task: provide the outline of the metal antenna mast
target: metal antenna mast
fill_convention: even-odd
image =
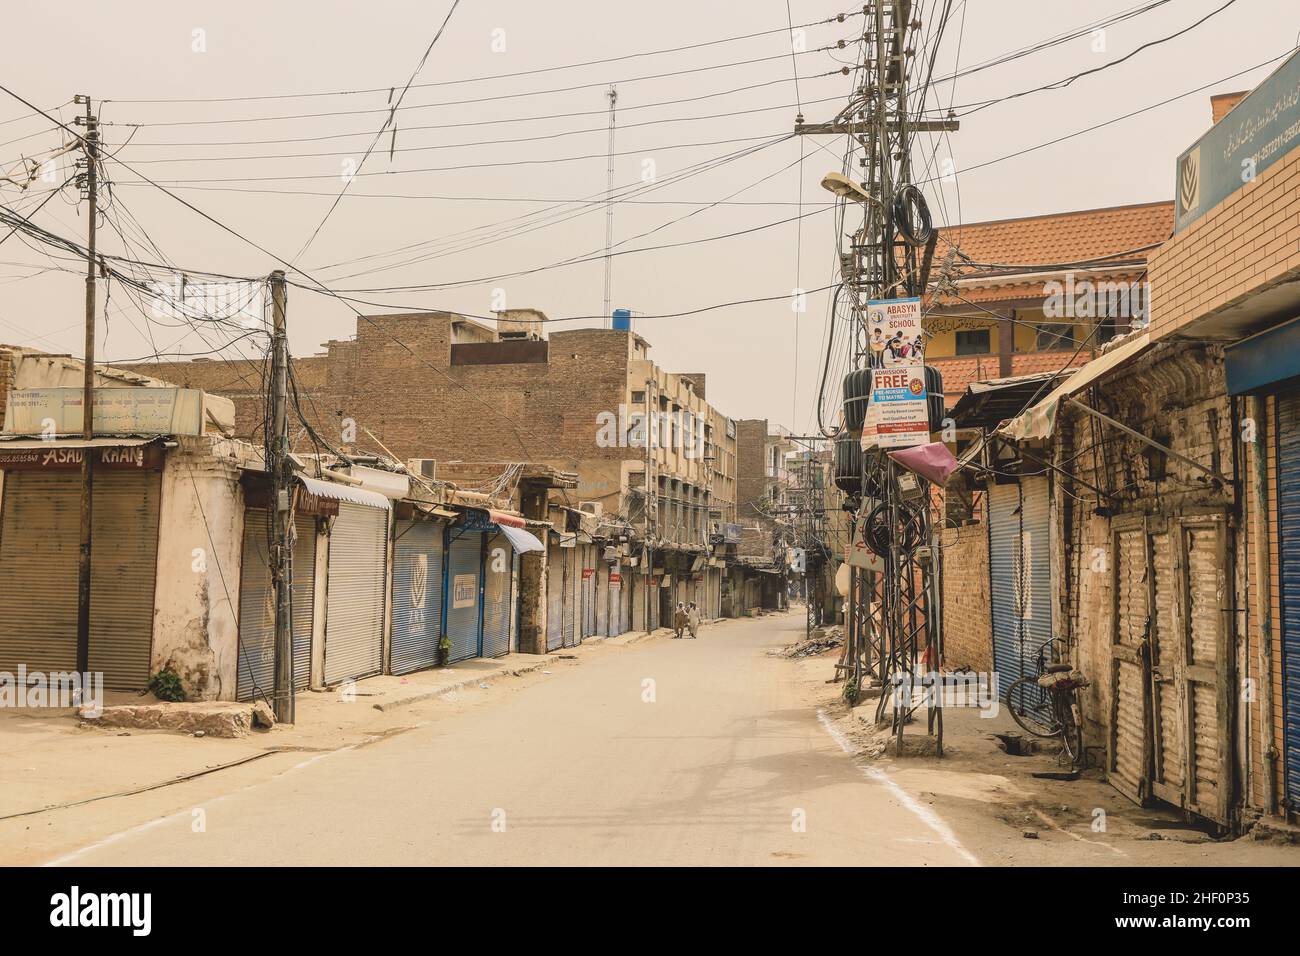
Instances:
[[[615,144],[617,88],[611,85],[606,93],[609,103],[609,118],[607,160],[606,231],[604,267],[603,327],[611,327],[612,262],[612,248],[614,240],[614,202],[613,198],[614,180],[614,150]]]

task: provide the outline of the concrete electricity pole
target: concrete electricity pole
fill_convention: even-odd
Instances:
[[[287,290],[284,271],[275,270],[269,280],[272,302],[272,380],[271,417],[267,467],[271,477],[274,500],[274,544],[272,550],[272,575],[275,591],[275,667],[273,701],[276,722],[293,724],[295,718],[290,587],[292,568],[292,515],[290,505],[292,490],[292,467],[289,455],[288,428],[288,353],[286,327]]]
[[[89,446],[93,435],[93,415],[96,291],[96,262],[98,127],[89,96],[77,95],[74,102],[85,107],[85,115],[77,118],[77,124],[87,127],[83,142],[85,170],[83,184],[88,204],[87,272],[85,282],[85,327],[82,437],[87,447],[83,449],[81,467],[80,538],[78,565],[77,667],[81,673],[89,672],[89,652],[93,494],[93,466],[94,450]]]

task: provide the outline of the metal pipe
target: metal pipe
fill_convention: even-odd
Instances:
[[[1256,424],[1253,457],[1251,510],[1253,515],[1253,534],[1257,584],[1255,597],[1260,637],[1259,659],[1261,752],[1265,759],[1266,773],[1264,784],[1266,813],[1275,814],[1277,810],[1276,768],[1279,755],[1273,741],[1274,725],[1271,583],[1272,567],[1270,561],[1267,435],[1267,399],[1253,394],[1249,399],[1251,416]]]

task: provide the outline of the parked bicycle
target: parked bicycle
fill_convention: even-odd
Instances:
[[[1051,639],[1039,647],[1036,657],[1036,673],[1018,678],[1006,689],[1005,702],[1015,722],[1029,734],[1042,738],[1060,738],[1064,753],[1069,757],[1072,769],[1083,769],[1084,757],[1082,720],[1077,691],[1089,686],[1089,681],[1069,663],[1053,660],[1056,639]]]

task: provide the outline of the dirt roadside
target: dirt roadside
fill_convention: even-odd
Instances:
[[[851,710],[841,698],[843,683],[829,683],[839,652],[835,649],[818,655],[788,660],[808,706],[822,711],[833,726],[859,750],[853,759],[884,771],[893,781],[940,816],[984,865],[1075,866],[1300,866],[1300,846],[1257,841],[1249,835],[1236,839],[1217,839],[1210,826],[1181,819],[1173,809],[1141,808],[1106,784],[1099,769],[1090,769],[1077,781],[1038,779],[1032,774],[1062,770],[1052,747],[1023,757],[1007,754],[995,734],[1023,734],[1004,709],[994,718],[983,718],[977,709],[946,709],[944,716],[944,757],[924,752],[924,717],[906,728],[907,743],[901,757],[886,754],[887,736],[874,726],[876,699],[870,697]]]

